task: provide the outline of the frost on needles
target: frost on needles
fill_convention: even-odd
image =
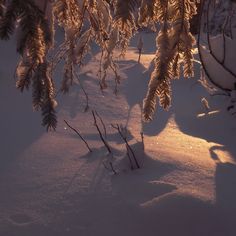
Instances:
[[[108,69],[113,71],[116,88],[120,82],[118,67],[113,57],[114,50],[118,48],[123,56],[129,44],[131,37],[142,27],[149,27],[157,31],[157,50],[155,58],[155,67],[150,79],[148,90],[144,103],[143,116],[146,121],[151,120],[156,108],[157,100],[162,107],[166,109],[171,105],[171,80],[180,77],[180,64],[183,65],[184,77],[193,77],[193,63],[192,48],[195,42],[191,34],[189,21],[196,12],[196,6],[197,0],[82,0],[56,0],[52,1],[28,0],[0,0],[0,38],[6,40],[10,38],[15,31],[17,31],[17,51],[22,56],[17,66],[17,88],[22,91],[32,86],[33,108],[42,111],[43,125],[48,129],[56,129],[56,114],[55,109],[56,105],[55,96],[57,92],[53,80],[53,74],[59,62],[64,62],[62,86],[57,90],[64,93],[68,92],[71,85],[76,80],[80,79],[77,71],[83,64],[84,59],[90,51],[90,44],[95,41],[101,51],[100,65],[98,77],[101,89],[107,88],[106,79]],[[57,26],[64,29],[64,42],[58,47],[53,47],[54,31]]]

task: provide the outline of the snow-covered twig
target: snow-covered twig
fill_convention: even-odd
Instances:
[[[202,105],[203,105],[206,112],[207,113],[209,113],[210,108],[209,103],[205,97],[204,96],[201,100]]]

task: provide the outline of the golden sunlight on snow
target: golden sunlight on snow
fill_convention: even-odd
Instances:
[[[140,63],[147,69],[149,66],[151,61],[154,59],[155,55],[156,54],[147,54],[143,53],[141,54]],[[130,49],[125,55],[125,59],[128,60],[138,61],[138,56],[137,49],[135,48],[130,48]]]

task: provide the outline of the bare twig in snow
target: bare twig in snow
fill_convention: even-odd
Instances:
[[[133,165],[132,159],[130,155],[129,148],[128,150],[128,146],[126,143],[127,156],[129,160],[130,164],[131,171],[132,170],[134,170],[135,169]]]
[[[130,145],[129,144],[127,140],[127,136],[126,138],[121,131],[120,127],[117,123],[116,126],[112,124],[111,125],[112,127],[117,130],[121,137],[124,141],[126,145],[127,150],[127,154],[131,165],[131,169],[134,169],[132,162],[132,160],[129,154],[129,150],[131,152],[132,156],[137,168],[140,168],[140,166],[138,162],[134,152]]]
[[[141,117],[140,116],[141,120],[140,118],[141,122],[141,128],[140,132],[142,144],[143,146],[143,151],[145,149],[144,140],[144,136],[143,125],[143,121],[142,116],[143,118],[143,112],[142,103],[140,103],[140,107],[141,111],[140,113]]]
[[[76,133],[81,139],[85,144],[89,151],[92,152],[92,150],[89,146],[87,142],[82,136],[79,132],[79,131],[74,128],[65,120],[64,121],[68,127]]]
[[[93,118],[94,120],[94,124],[99,134],[101,140],[108,151],[110,155],[111,154],[113,156],[112,150],[111,149],[107,141],[106,142],[106,138],[107,137],[104,138],[102,133],[97,123],[97,120],[96,115],[99,118],[102,124],[104,129],[105,135],[106,136],[106,129],[105,125],[102,119],[98,114],[96,111],[92,111]],[[104,162],[103,163],[103,164],[106,169],[112,170],[114,174],[118,174],[117,173],[115,170],[111,161],[109,161],[110,169],[106,166]]]
[[[95,113],[99,119],[103,127],[104,131],[105,139],[107,139],[107,133],[105,123],[104,124],[103,120],[96,110],[95,109]]]
[[[202,105],[203,105],[206,112],[207,114],[209,112],[210,108],[209,103],[205,97],[204,96],[201,100]]]
[[[138,45],[137,46],[139,55],[138,59],[138,63],[140,63],[141,56],[143,47],[143,43],[142,36],[139,37]]]
[[[105,162],[102,162],[105,169],[110,170],[108,171],[112,170],[114,174],[118,174],[117,173],[114,168],[112,162],[109,162],[110,168],[106,166],[108,165],[105,164]]]
[[[76,78],[85,96],[86,100],[86,105],[84,109],[84,112],[87,112],[89,108],[89,98],[87,92],[86,92],[82,83],[80,80],[80,79],[76,71],[74,71],[74,75]]]
[[[99,134],[100,138],[104,144],[109,153],[112,154],[112,153],[111,149],[109,145],[103,136],[101,131],[97,123],[97,120],[95,111],[92,111],[93,118],[94,120],[94,124]]]
[[[143,151],[145,147],[144,144],[144,133],[142,132],[140,132],[142,144],[143,146]]]

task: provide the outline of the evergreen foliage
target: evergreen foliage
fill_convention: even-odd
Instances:
[[[182,65],[184,77],[193,77],[193,59],[192,50],[195,40],[190,31],[190,22],[193,16],[197,14],[196,8],[200,0],[124,0],[46,0],[42,1],[36,0],[0,0],[0,38],[4,40],[9,39],[16,29],[18,35],[17,50],[21,57],[20,61],[17,67],[17,87],[22,91],[29,88],[32,83],[33,109],[42,110],[43,124],[47,129],[56,129],[55,100],[55,89],[52,78],[53,72],[60,61],[64,61],[64,76],[59,90],[64,93],[68,92],[71,84],[78,78],[77,68],[81,66],[85,57],[89,53],[90,45],[94,40],[100,46],[101,54],[99,73],[100,86],[102,90],[107,87],[106,82],[107,69],[111,69],[114,73],[116,86],[115,93],[120,80],[118,68],[113,58],[113,51],[118,47],[124,55],[130,40],[139,27],[150,27],[158,32],[156,41],[157,47],[154,70],[151,76],[147,93],[144,103],[143,115],[145,121],[150,121],[155,111],[158,101],[163,108],[168,109],[171,104],[171,80],[180,77]],[[54,34],[54,29],[57,25],[64,29],[65,39],[60,46],[52,49]],[[207,0],[212,4],[223,1]],[[228,0],[227,8],[234,1]],[[48,59],[49,51],[52,56]],[[41,2],[45,3],[43,8]]]
[[[9,39],[14,32],[16,27],[18,32],[17,52],[22,56],[16,70],[17,78],[16,87],[23,91],[30,88],[29,86],[32,81],[33,93],[32,92],[33,100],[33,107],[36,109],[42,108],[43,120],[43,125],[47,127],[47,129],[51,128],[56,129],[56,123],[54,107],[50,104],[55,104],[54,97],[54,88],[52,85],[51,79],[49,76],[49,65],[47,62],[47,50],[51,47],[52,37],[48,20],[47,20],[44,12],[31,0],[14,0],[10,1],[2,1],[1,5],[3,10],[2,17],[0,21],[0,39]]]

